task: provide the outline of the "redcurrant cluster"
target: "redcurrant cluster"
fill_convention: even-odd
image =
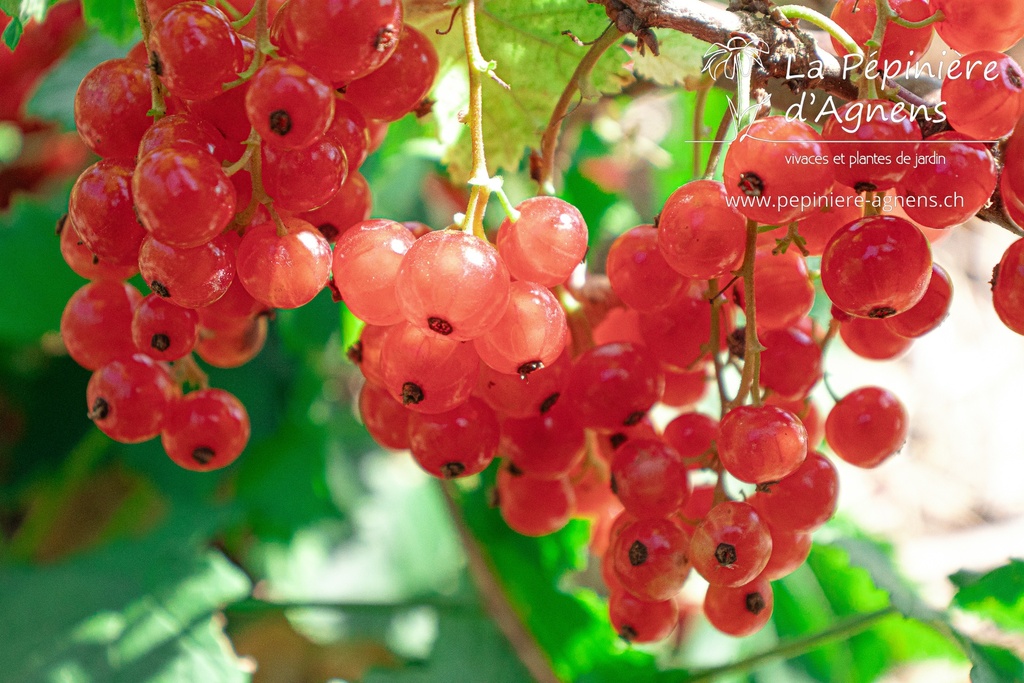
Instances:
[[[428,39],[404,23],[399,0],[337,4],[292,0],[276,7],[276,12],[233,23],[223,11],[203,2],[149,2],[152,30],[125,58],[103,62],[86,75],[75,97],[75,119],[80,137],[101,159],[85,170],[72,188],[68,214],[59,227],[62,254],[73,270],[91,281],[72,296],[61,319],[62,338],[72,358],[94,373],[87,390],[88,415],[106,435],[131,444],[160,435],[169,457],[184,468],[215,470],[235,460],[248,442],[250,427],[245,407],[230,393],[208,387],[192,353],[216,368],[241,366],[259,352],[267,336],[268,317],[275,309],[300,307],[313,299],[329,281],[333,259],[343,263],[346,252],[332,253],[331,241],[369,216],[372,195],[358,169],[389,123],[416,108],[432,86],[438,59]],[[152,293],[145,297],[126,280],[139,272]],[[254,9],[240,2],[239,15]],[[192,383],[200,390],[182,393]]]

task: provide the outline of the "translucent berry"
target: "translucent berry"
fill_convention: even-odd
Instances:
[[[211,5],[193,0],[176,4],[154,20],[150,37],[150,46],[155,61],[154,71],[173,96],[190,100],[208,100],[220,95],[225,84],[235,80],[244,67],[242,43],[225,14]]]
[[[773,593],[770,582],[765,577],[758,577],[746,585],[734,587],[710,585],[704,599],[704,613],[711,625],[721,632],[737,637],[749,636],[761,629],[771,617],[773,609]]]
[[[130,284],[117,281],[97,281],[85,285],[73,294],[64,308],[60,323],[61,337],[65,347],[73,360],[86,369],[95,370],[112,361],[131,356],[137,352],[131,338],[131,322],[134,309],[142,299],[142,295]]]
[[[508,305],[510,286],[509,274],[496,249],[485,241],[465,232],[444,230],[431,233],[415,241],[401,264],[396,283],[399,302],[406,319],[411,323],[442,337],[457,341],[471,340],[485,333],[500,321]]]
[[[627,510],[638,519],[666,517],[681,506],[690,493],[686,466],[681,455],[671,446],[659,439],[641,439],[629,440],[616,450],[611,465],[612,484],[614,492]]]
[[[345,98],[357,107],[367,118],[386,121],[396,120],[415,109],[431,89],[438,71],[438,56],[432,43],[424,34],[409,26],[405,26],[396,50],[386,62],[373,72],[349,83],[345,89]]]
[[[922,58],[932,39],[932,26],[912,29],[889,21],[886,29],[879,56],[879,65],[875,68],[891,77],[899,76]],[[877,21],[877,11],[876,0],[840,0],[835,6],[830,17],[844,28],[857,43],[864,47],[873,35]],[[928,0],[888,0],[890,6],[900,18],[909,21],[918,21],[928,18],[932,13]],[[847,55],[847,50],[833,38],[832,44],[840,57]]]
[[[84,170],[72,188],[69,203],[69,217],[83,242],[97,258],[113,266],[127,266],[136,264],[140,247],[146,232],[136,218],[131,190],[133,167],[129,162],[113,159],[103,159]]]
[[[191,352],[198,339],[198,315],[194,310],[175,305],[154,294],[149,294],[135,309],[131,325],[132,338],[138,351],[158,360],[167,361],[178,360]]]
[[[695,530],[690,545],[690,559],[695,570],[712,585],[737,586],[750,582],[762,571],[768,561],[772,549],[770,533],[762,518],[752,506],[744,502],[726,501],[714,506]]]
[[[661,253],[670,266],[686,277],[704,280],[720,277],[737,269],[742,261],[745,247],[746,231],[744,217],[729,204],[725,187],[720,181],[699,180],[684,185],[674,192],[666,202],[659,219],[657,236]]]
[[[664,379],[656,363],[648,357],[645,348],[626,343],[614,343],[595,347],[580,355],[572,368],[566,388],[566,397],[575,408],[578,417],[585,426],[603,429],[615,429],[636,424],[659,399],[664,388]]]
[[[859,192],[887,190],[893,188],[913,167],[922,133],[913,115],[903,103],[895,104],[887,100],[869,100],[848,102],[824,123],[822,133],[833,156],[844,155],[848,158],[857,159],[857,163],[835,164],[836,181]],[[888,30],[901,27],[891,24]]]
[[[273,60],[260,68],[252,78],[245,99],[246,114],[253,127],[266,144],[282,150],[299,149],[309,145],[325,134],[334,114],[335,97],[330,85],[322,81],[297,64],[288,60]]]
[[[1024,108],[1024,74],[1015,60],[1007,55],[989,50],[970,53],[959,60],[960,69],[948,75],[942,85],[941,96],[949,123],[959,132],[978,140],[997,140],[1012,132]]]
[[[134,159],[138,151],[139,143],[152,121],[147,114],[151,106],[150,76],[148,70],[124,59],[114,59],[100,63],[87,73],[76,91],[74,103],[75,124],[81,138],[92,151],[103,157],[118,157],[130,160]]]
[[[490,464],[498,450],[499,440],[499,423],[493,410],[479,399],[472,398],[449,411],[435,414],[412,413],[408,420],[409,447],[416,462],[427,472],[436,477],[447,479],[469,476],[481,472]]]
[[[408,426],[412,413],[395,400],[386,390],[373,382],[366,381],[359,392],[358,405],[360,416],[367,431],[377,444],[383,447],[397,450],[408,449],[410,443]]]
[[[806,397],[823,376],[822,356],[820,347],[807,333],[796,327],[781,329],[769,330],[759,334],[759,340],[764,347],[761,356],[760,382],[763,387],[772,391],[781,397],[793,399]]]
[[[239,245],[236,258],[238,278],[254,299],[273,308],[296,308],[309,302],[324,288],[330,274],[332,255],[329,243],[312,225],[298,218],[287,218],[283,220],[287,233],[279,236],[275,222],[269,222],[248,230]]]
[[[613,591],[609,598],[609,614],[613,627],[621,638],[630,643],[648,643],[660,641],[668,637],[679,623],[679,611],[676,601],[671,599],[658,602],[642,601],[624,591]]]
[[[264,188],[268,196],[272,198],[277,208],[293,212],[309,211],[324,206],[339,193],[348,173],[348,166],[342,148],[332,139],[324,137],[301,149],[289,150],[278,150],[265,144],[262,147]]]
[[[812,531],[824,525],[834,514],[837,506],[839,485],[838,473],[834,465],[820,453],[812,452],[796,471],[777,482],[759,486],[755,495],[747,500],[757,510],[772,529],[791,531]]]
[[[495,326],[473,341],[482,361],[500,372],[525,376],[552,363],[564,352],[568,331],[565,313],[558,301],[547,288],[531,282],[518,281],[511,283],[509,303],[504,314]]]
[[[575,502],[573,490],[566,478],[550,479],[541,479],[530,476],[510,467],[502,467],[498,472],[497,489],[500,512],[509,527],[521,534],[528,536],[543,536],[557,531],[566,525],[574,512]]]
[[[666,307],[687,284],[687,280],[672,268],[665,259],[658,245],[658,231],[652,226],[638,226],[619,236],[612,245],[607,256],[606,271],[613,290],[629,307],[639,311],[651,311]]]
[[[663,601],[673,597],[679,592],[689,573],[691,567],[688,555],[690,540],[684,531],[669,519],[644,519],[630,522],[610,544],[608,552],[611,556],[615,574],[624,589],[639,599],[650,601]]]
[[[864,387],[851,392],[836,404],[827,417],[825,426],[827,443],[839,457],[853,465],[866,468],[876,467],[901,449],[908,437],[908,419],[906,411],[900,400],[887,390],[876,387]]]
[[[144,241],[139,257],[140,272],[152,291],[161,297],[177,305],[189,308],[198,308],[211,304],[225,294],[235,276],[235,266],[233,256],[233,242],[237,237],[224,236],[193,248],[180,248],[167,245],[150,236]]]
[[[405,320],[398,303],[395,284],[402,261],[416,238],[401,224],[393,221],[377,219],[358,223],[339,237],[333,253],[332,271],[334,283],[340,293],[342,299],[354,315],[371,324],[380,325],[390,325]]]
[[[924,296],[933,269],[929,242],[914,225],[900,218],[885,216],[872,216],[855,221],[843,227],[831,238],[822,257],[821,266],[822,285],[833,303],[848,314],[872,318],[886,318],[908,310]]]
[[[554,409],[542,415],[521,419],[504,419],[501,424],[501,455],[521,471],[534,477],[545,479],[552,479],[565,476],[577,466],[584,457],[585,436],[583,429],[576,420],[570,409]]]
[[[985,4],[985,12],[979,12],[977,3],[970,0],[931,0],[932,10],[944,12],[944,19],[935,25],[939,36],[953,49],[963,54],[981,50],[1005,51],[1024,37],[1024,6],[1014,0],[991,0]]]
[[[953,290],[951,278],[942,266],[933,263],[931,277],[923,298],[911,308],[898,315],[885,319],[884,323],[890,331],[908,338],[918,338],[935,329],[947,317],[952,301]]]
[[[587,227],[578,209],[563,200],[548,196],[538,196],[526,200],[515,206],[521,216],[513,223],[508,217],[503,220],[497,236],[497,248],[510,272],[514,278],[537,283],[546,287],[553,287],[565,281],[586,254],[588,239]]]
[[[185,469],[197,471],[209,471],[225,467],[237,459],[247,444],[250,434],[250,423],[248,414],[240,401],[230,393],[219,389],[204,389],[187,394],[172,405],[165,419],[161,435],[162,444],[170,459]]]
[[[472,345],[457,342],[408,323],[399,323],[389,329],[382,346],[380,362],[385,386],[393,397],[411,410],[435,414],[451,410],[469,398],[478,376],[479,359]]]
[[[165,412],[177,394],[177,387],[164,367],[147,356],[136,354],[102,365],[91,377],[86,392],[89,418],[108,436],[123,443],[139,443],[159,435],[165,416]]]
[[[95,256],[80,237],[71,219],[65,216],[58,223],[57,230],[60,241],[60,251],[65,261],[72,270],[81,277],[91,280],[113,280],[118,281],[126,279],[138,272],[137,262],[124,265],[117,265],[109,264]]]

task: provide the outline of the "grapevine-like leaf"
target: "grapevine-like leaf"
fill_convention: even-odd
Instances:
[[[966,649],[973,665],[970,675],[971,683],[1019,683],[1024,681],[1024,663],[1012,652],[1000,647],[968,642]]]
[[[556,102],[587,49],[562,33],[568,31],[585,41],[597,38],[609,24],[602,7],[584,4],[576,0],[490,0],[479,9],[477,16],[479,42],[483,56],[497,63],[496,73],[511,87],[507,90],[490,78],[484,77],[484,138],[490,171],[518,168],[527,148],[536,148]],[[434,38],[441,60],[441,72],[434,92],[437,132],[443,147],[442,159],[457,184],[467,180],[470,166],[469,132],[457,119],[468,107],[466,62],[461,30],[457,21],[451,33]],[[627,58],[621,49],[613,47],[604,54],[593,71],[591,84],[584,84],[580,92],[597,91],[605,94],[618,92],[627,76],[622,67]],[[429,36],[447,27],[446,17],[423,28]]]
[[[659,33],[658,43],[660,54],[656,56],[649,51],[634,53],[634,69],[637,75],[661,85],[671,87],[683,86],[691,89],[695,88],[701,74],[704,55],[707,49],[707,44],[689,35],[676,31]]]
[[[1018,630],[1024,630],[1024,561],[1015,558],[1008,564],[984,574],[962,571],[949,578],[959,589],[953,600],[952,605],[990,619],[1003,628]]]
[[[243,573],[220,554],[183,539],[193,538],[197,515],[178,509],[168,525],[145,539],[111,545],[63,564],[42,568],[5,567],[0,572],[0,580],[6,588],[0,596],[0,607],[5,617],[0,633],[4,646],[0,651],[0,667],[5,681],[104,681],[108,683],[170,683],[174,681],[210,681],[242,683],[250,678],[235,655],[214,615],[223,605],[248,595],[251,586]]]

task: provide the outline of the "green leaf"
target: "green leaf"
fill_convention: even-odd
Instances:
[[[83,0],[83,13],[87,26],[98,29],[101,33],[124,45],[138,39],[139,31],[138,21],[134,3],[130,0]]]
[[[1014,630],[1024,630],[1024,561],[1013,559],[1006,565],[984,574],[962,571],[949,578],[959,589],[953,600],[952,605],[990,619],[1001,627]]]
[[[1024,663],[1012,652],[1000,647],[980,644],[968,641],[966,645],[968,655],[973,665],[970,675],[971,683],[1019,683],[1024,682]]]
[[[0,11],[12,18],[4,30],[2,38],[7,47],[14,51],[20,41],[24,31],[24,26],[28,21],[33,19],[41,21],[44,17],[49,4],[46,0],[0,0]]]
[[[537,147],[555,104],[587,49],[578,45],[562,32],[569,30],[583,41],[596,39],[608,25],[608,18],[601,6],[584,4],[576,0],[490,0],[477,12],[478,36],[483,58],[497,62],[495,73],[511,87],[507,90],[489,77],[483,77],[484,116],[483,121],[485,146],[490,169],[517,169],[528,147]],[[442,66],[434,95],[437,102],[433,111],[444,152],[442,158],[457,184],[468,179],[470,163],[469,135],[465,125],[458,121],[458,113],[466,111],[468,104],[466,61],[461,32],[457,28],[435,40]],[[627,58],[621,49],[613,47],[602,56],[592,73],[592,84],[584,84],[583,92],[597,91],[606,94],[618,92],[626,75],[622,68]],[[429,35],[447,26],[447,14],[439,23],[423,29]]]
[[[75,130],[74,111],[74,100],[77,89],[85,75],[94,67],[102,61],[125,56],[125,49],[95,31],[90,31],[84,39],[77,43],[67,55],[45,76],[26,106],[26,110],[29,115],[59,122],[65,130]]]
[[[0,289],[0,342],[20,344],[37,342],[46,332],[58,330],[61,313],[70,296],[86,282],[67,267],[61,255],[55,229],[58,218],[67,211],[68,191],[44,199],[30,198],[23,195],[17,196],[8,212],[0,215],[0,251],[4,256],[4,277]]]
[[[14,16],[5,28],[2,35],[2,39],[5,45],[13,51],[19,43],[24,31],[24,27],[22,22],[19,17]]]
[[[41,568],[10,566],[0,568],[0,610],[5,615],[0,630],[0,667],[7,683],[33,683],[37,681],[64,681],[68,683],[175,683],[181,681],[216,681],[220,683],[241,683],[250,679],[239,659],[234,655],[215,617],[225,604],[246,597],[252,587],[244,574],[219,553],[205,549],[196,531],[204,526],[198,511],[175,510],[166,526],[144,539],[111,545],[59,565]]]
[[[666,31],[658,34],[659,55],[655,55],[648,50],[642,54],[637,50],[634,55],[634,70],[639,76],[663,86],[672,87],[682,86],[694,90],[701,76],[703,64],[703,56],[708,48],[708,44],[690,35],[677,31]]]

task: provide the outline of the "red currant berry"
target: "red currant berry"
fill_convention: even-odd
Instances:
[[[191,352],[198,339],[198,316],[195,311],[172,304],[154,294],[149,294],[136,308],[133,315],[131,329],[133,341],[139,351],[157,360],[170,361],[178,360]]]
[[[469,398],[479,371],[479,358],[472,346],[448,339],[407,323],[400,323],[390,328],[382,344],[380,362],[385,386],[393,397],[411,410],[435,414],[451,410]]]
[[[112,361],[130,356],[137,352],[131,340],[131,322],[134,309],[142,299],[141,295],[131,284],[114,281],[97,281],[85,285],[73,294],[66,305],[60,321],[60,332],[64,345],[72,359],[86,369],[95,370]]]
[[[449,479],[474,475],[484,470],[494,458],[499,446],[499,423],[493,410],[479,399],[471,398],[465,402],[449,411],[436,414],[412,413],[408,419],[409,441],[413,457],[423,470],[438,478]]]
[[[770,618],[773,610],[773,594],[770,582],[765,577],[758,577],[746,585],[733,587],[710,585],[704,599],[704,613],[711,625],[721,632],[737,637],[749,636],[761,629]]]
[[[668,198],[660,215],[657,234],[661,254],[672,268],[686,277],[702,280],[717,278],[737,269],[743,259],[746,237],[746,222],[743,216],[730,205],[725,187],[720,181],[700,180],[682,186]]]
[[[569,409],[553,409],[541,415],[522,419],[505,419],[501,425],[501,454],[519,470],[533,477],[551,479],[565,476],[581,462],[585,453],[585,434]]]
[[[516,281],[511,284],[509,302],[505,313],[495,326],[473,341],[482,362],[501,372],[526,376],[555,362],[565,349],[568,331],[565,313],[558,301],[546,287],[530,282]]]
[[[721,421],[718,445],[719,457],[725,469],[739,480],[750,483],[757,483],[777,481],[795,471],[807,456],[807,435],[805,427],[795,415],[776,406],[765,405],[761,406],[741,406],[728,411]]]
[[[747,500],[758,511],[771,528],[788,531],[812,531],[824,525],[834,514],[837,506],[839,483],[837,470],[830,460],[819,453],[813,451],[796,471],[777,482],[760,485],[755,495]]]
[[[397,276],[396,285],[400,307],[409,322],[442,337],[457,341],[471,340],[485,333],[500,321],[508,306],[510,287],[509,274],[496,249],[486,241],[466,232],[446,230],[431,233],[415,241],[403,260]]]
[[[641,601],[623,590],[612,592],[609,598],[609,615],[613,627],[622,639],[630,643],[650,643],[665,639],[672,633],[679,621],[679,611],[676,601],[672,599],[656,602]]]
[[[375,383],[366,381],[360,391],[358,405],[360,416],[367,431],[377,444],[383,447],[398,450],[408,449],[410,444],[408,424],[413,413],[402,406],[384,389]]]
[[[515,207],[521,214],[515,222],[506,217],[500,226],[497,237],[497,248],[514,279],[535,282],[546,287],[553,287],[565,281],[583,258],[587,251],[588,235],[587,227],[581,214],[574,206],[558,198],[547,196],[540,196],[525,200]]]
[[[69,216],[83,242],[98,259],[112,266],[127,266],[137,264],[139,249],[146,232],[136,218],[131,190],[133,167],[123,160],[103,159],[84,170],[72,188],[69,203]]]
[[[987,147],[958,132],[948,131],[929,138],[919,146],[919,155],[923,160],[897,185],[897,193],[905,200],[900,204],[909,218],[925,227],[943,229],[963,223],[982,209],[991,197],[997,183],[997,169],[993,158]]]
[[[841,459],[859,467],[870,468],[876,467],[900,450],[908,437],[908,420],[906,410],[898,398],[886,390],[876,387],[864,387],[851,392],[836,404],[827,417],[825,427],[826,439],[829,445]]]
[[[438,71],[438,56],[433,44],[423,33],[407,25],[401,35],[397,48],[388,60],[373,72],[348,83],[345,89],[345,98],[354,105],[368,118],[385,121],[394,121],[414,110],[431,89]]]
[[[140,272],[153,292],[175,304],[187,308],[198,308],[211,304],[225,294],[235,276],[235,266],[232,254],[237,238],[227,235],[193,248],[179,248],[164,244],[151,236],[144,241],[139,257]]]
[[[924,297],[931,274],[932,264],[930,247],[926,238],[913,224],[900,218],[884,216],[871,216],[850,223],[835,233],[827,245],[821,261],[821,280],[826,293],[836,306],[850,315],[873,318],[886,318],[908,310]]]
[[[652,226],[645,225],[631,229],[617,238],[612,245],[607,256],[606,270],[612,289],[629,307],[639,311],[652,311],[668,306],[689,282],[669,265],[658,246],[658,231]]]
[[[572,362],[569,350],[563,350],[562,354],[551,364],[532,372],[525,376],[500,372],[483,363],[480,367],[480,373],[475,393],[504,417],[515,418],[523,418],[534,417],[545,414],[556,406],[561,396]]]
[[[616,450],[611,465],[612,487],[624,507],[637,519],[666,517],[681,506],[690,493],[686,466],[680,454],[671,446],[659,439],[640,439],[629,440]]]
[[[715,505],[696,529],[690,542],[690,559],[695,570],[712,585],[729,586],[740,586],[753,580],[767,564],[772,548],[770,533],[762,518],[752,506],[744,502],[727,501]]]
[[[644,348],[626,343],[615,343],[595,347],[581,354],[576,360],[570,374],[566,388],[566,397],[574,407],[580,420],[585,426],[600,429],[616,429],[638,423],[660,398],[664,387],[664,379],[656,363],[647,356]]]
[[[866,163],[836,164],[836,181],[859,192],[887,190],[893,188],[912,168],[922,136],[921,128],[903,103],[895,104],[887,100],[856,100],[845,105],[825,122],[822,133],[833,156],[845,154],[858,159],[866,159]]]
[[[299,217],[314,225],[329,242],[334,242],[352,226],[369,218],[372,205],[372,197],[370,188],[364,176],[357,172],[350,172],[337,193],[330,201],[318,208],[308,212],[301,213]]]
[[[101,367],[92,375],[87,388],[88,415],[101,430],[111,438],[124,443],[139,443],[159,435],[167,410],[176,396],[177,388],[166,369],[161,365],[142,353],[109,362]]]
[[[574,511],[575,503],[573,489],[565,478],[548,480],[536,478],[520,472],[512,467],[503,467],[498,471],[497,484],[498,499],[501,515],[510,528],[523,535],[530,536],[544,536],[559,530],[567,524]]]
[[[1024,334],[1024,238],[1014,242],[1005,252],[993,275],[992,286],[993,303],[996,313],[1007,328],[1019,334]]]
[[[242,366],[257,356],[265,344],[268,333],[267,317],[260,317],[248,320],[237,326],[208,329],[200,326],[199,337],[195,350],[201,359],[213,367],[229,369]]]
[[[342,235],[338,240],[334,250],[332,268],[334,284],[340,293],[342,299],[354,315],[368,323],[376,325],[390,325],[405,320],[398,303],[395,284],[402,261],[416,238],[401,224],[393,221],[377,219],[358,223]]]
[[[151,123],[148,113],[151,106],[150,76],[148,70],[124,59],[116,59],[103,62],[92,69],[84,78],[76,91],[74,103],[75,124],[81,138],[92,151],[104,157],[119,157],[128,160],[134,159],[138,151],[140,141]]]
[[[237,459],[247,444],[250,434],[250,424],[249,417],[242,403],[233,395],[220,389],[204,389],[186,395],[171,406],[165,419],[161,436],[162,445],[173,462],[186,469],[196,471],[209,471],[225,467]]]
[[[912,345],[912,340],[892,332],[887,326],[888,319],[884,320],[876,320],[864,318],[851,318],[850,320],[842,322],[840,328],[840,336],[849,349],[856,355],[869,360],[889,360],[897,358],[906,352]]]
[[[880,63],[876,68],[890,77],[898,76],[922,58],[932,39],[932,26],[915,29],[905,27],[890,21],[887,26],[878,59]],[[872,37],[877,23],[877,11],[876,0],[840,0],[835,6],[830,17],[844,28],[857,43],[864,47]],[[887,0],[898,16],[906,21],[918,21],[928,18],[932,13],[928,0]],[[832,44],[838,55],[843,58],[849,52],[833,37]]]
[[[937,328],[948,314],[952,301],[953,289],[950,276],[940,265],[933,263],[931,277],[923,299],[906,311],[883,321],[889,330],[899,335],[910,338],[918,338]]]
[[[812,534],[808,532],[778,530],[771,527],[772,547],[772,552],[768,563],[762,573],[760,577],[772,581],[785,577],[797,570],[806,560],[809,555],[812,545]]]
[[[977,4],[971,0],[931,0],[932,8],[944,14],[944,19],[935,25],[939,35],[950,47],[963,54],[981,50],[1005,51],[1024,37],[1024,6],[1014,0],[991,0],[985,4],[985,11],[979,13]]]
[[[611,543],[608,550],[613,562],[614,572],[622,587],[637,598],[648,601],[661,601],[670,599],[678,593],[690,572],[688,553],[690,542],[686,533],[669,519],[646,519],[633,521],[624,528]]]
[[[138,272],[137,262],[124,265],[117,265],[109,264],[95,256],[79,236],[77,230],[69,217],[65,216],[58,223],[57,230],[60,240],[60,250],[65,261],[74,272],[80,276],[89,280],[110,280],[119,281],[127,279]]]
[[[329,278],[332,260],[332,254],[329,243],[312,225],[298,218],[286,218],[283,222],[287,232],[280,236],[275,222],[265,223],[249,230],[239,245],[236,258],[238,278],[252,297],[258,301],[273,308],[296,308],[310,302],[324,286]]]
[[[941,97],[945,104],[944,110],[951,125],[959,132],[979,140],[996,140],[1011,133],[1024,108],[1024,75],[1016,61],[1007,55],[997,52],[986,50],[969,54],[959,60],[962,71],[948,75],[942,86]]]
[[[204,2],[189,1],[176,4],[155,19],[150,36],[150,45],[154,61],[154,71],[173,96],[191,100],[209,100],[221,94],[224,85],[234,80],[244,67],[244,57],[242,43],[225,14],[220,10]]]
[[[806,397],[823,376],[822,358],[821,349],[809,335],[796,326],[783,329],[769,330],[759,334],[759,339],[764,347],[761,356],[760,382],[763,387],[774,392],[782,398],[795,399]]]
[[[313,143],[325,134],[334,114],[335,97],[331,87],[295,63],[287,60],[274,60],[261,67],[252,78],[245,100],[246,114],[252,126],[267,145],[284,150],[300,149]]]
[[[325,137],[301,149],[289,150],[279,150],[264,144],[262,148],[263,177],[264,189],[277,208],[293,212],[308,212],[325,205],[339,193],[347,177],[348,168],[343,149],[332,139]]]

